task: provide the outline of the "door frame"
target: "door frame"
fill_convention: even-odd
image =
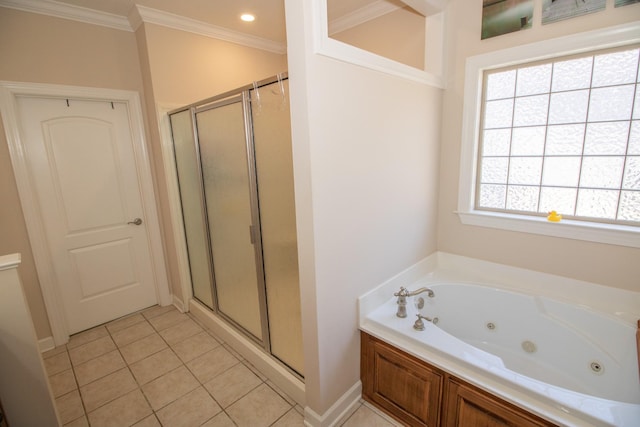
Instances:
[[[180,281],[181,297],[173,294],[173,304],[182,312],[190,312],[190,303],[193,297],[192,282],[186,241],[177,169],[169,112],[181,106],[161,104],[156,106],[156,111],[160,134],[160,140],[162,148],[165,181],[169,203],[173,237],[176,247],[176,259]]]
[[[133,91],[49,84],[12,82],[0,81],[0,108],[15,178],[40,285],[54,342],[57,347],[69,341],[69,334],[64,313],[63,301],[58,291],[58,284],[54,272],[52,258],[47,245],[40,209],[36,198],[35,187],[29,174],[25,144],[20,133],[20,119],[18,113],[17,96],[31,96],[45,98],[52,98],[111,101],[125,103],[128,109],[135,162],[140,186],[140,194],[147,228],[154,281],[158,303],[162,305],[172,304],[164,257],[164,251],[161,235],[149,155],[146,145],[144,123],[139,95]]]

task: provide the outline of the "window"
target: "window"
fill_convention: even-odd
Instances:
[[[463,223],[546,235],[640,247],[640,34],[636,25],[630,24],[526,45],[469,58],[466,65],[465,95],[458,213]],[[546,216],[552,209],[564,216],[558,224],[547,221]]]
[[[568,218],[614,222],[624,222],[640,225],[640,118],[639,63],[640,47],[626,47],[620,50],[601,52],[584,56],[558,59],[484,72],[483,108],[477,181],[476,208],[546,216],[552,209]]]

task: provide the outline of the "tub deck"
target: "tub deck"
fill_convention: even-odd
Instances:
[[[636,427],[640,425],[640,305],[640,292],[634,292],[439,252],[406,270],[359,298],[359,314],[361,330],[509,402],[561,426],[590,427],[597,426]],[[417,309],[411,300],[407,301],[408,318],[396,318],[397,303],[393,295],[402,286],[412,290],[425,286],[436,287],[438,283],[492,288],[496,292],[513,292],[529,298],[527,311],[497,298],[497,305],[490,305],[495,294],[483,299],[469,290],[448,299],[453,302],[448,306],[441,304],[442,311],[436,311],[448,293],[434,289],[435,298],[426,298],[421,314],[440,318],[437,325],[425,321],[425,331],[413,330]],[[555,348],[566,362],[557,366],[558,372],[569,372],[563,380],[545,368],[556,365],[549,350]],[[494,331],[512,331],[499,336],[504,341],[496,343],[487,338],[491,333],[488,322],[497,325]],[[488,306],[484,314],[473,317],[476,306]],[[573,332],[572,344],[559,330],[563,328]],[[540,323],[546,323],[537,334],[534,329]],[[530,317],[536,310],[541,317]],[[504,320],[507,313],[514,321]],[[582,353],[588,353],[585,360],[580,358]],[[563,304],[574,307],[567,311]],[[532,363],[536,357],[541,364]],[[535,374],[538,369],[545,375]],[[525,320],[519,325],[517,319]]]

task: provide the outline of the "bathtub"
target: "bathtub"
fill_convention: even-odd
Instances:
[[[551,298],[479,283],[443,281],[432,275],[429,279],[416,281],[407,286],[411,291],[426,285],[434,291],[434,298],[429,298],[426,293],[407,299],[407,318],[397,318],[397,300],[386,286],[387,300],[361,313],[360,329],[529,411],[562,426],[599,426],[640,427],[640,385],[635,334],[636,326],[627,318],[629,313],[609,313]],[[425,329],[420,331],[413,328],[417,313],[432,318],[433,322],[424,321]]]

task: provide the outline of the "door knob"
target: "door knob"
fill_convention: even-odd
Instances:
[[[141,225],[142,223],[142,219],[140,218],[136,218],[132,221],[126,223],[128,224]]]

